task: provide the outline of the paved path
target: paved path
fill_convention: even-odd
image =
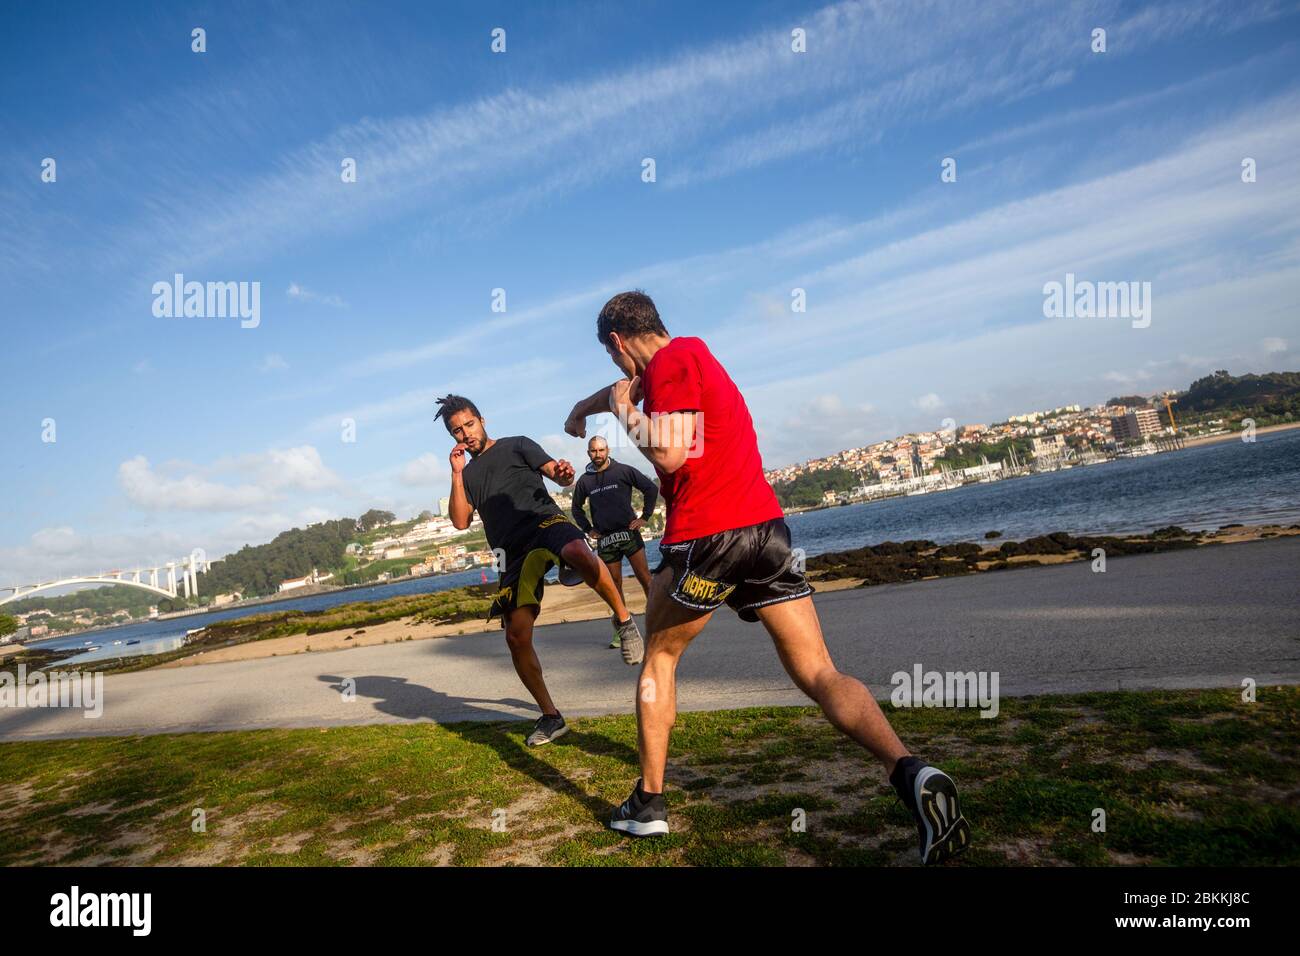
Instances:
[[[883,699],[891,689],[890,676],[899,670],[998,671],[1002,696],[1124,688],[1238,686],[1245,676],[1261,684],[1300,683],[1300,536],[1110,560],[1106,574],[1091,573],[1089,562],[900,585],[829,592],[815,598],[838,667],[861,678]],[[88,720],[78,711],[44,708],[0,709],[0,739],[209,730],[530,717],[537,712],[514,674],[499,632],[373,647],[107,676],[103,717]],[[688,651],[679,670],[680,709],[696,710],[807,702],[784,675],[765,631],[723,610]],[[636,673],[608,648],[609,623],[601,621],[541,627],[536,640],[553,696],[568,716],[631,712]],[[357,699],[346,703],[335,688],[348,676],[356,681]]]

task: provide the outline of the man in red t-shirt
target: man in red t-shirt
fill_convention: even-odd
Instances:
[[[576,404],[565,424],[567,433],[583,438],[588,416],[612,411],[656,469],[667,508],[667,522],[647,606],[647,643],[637,697],[638,739],[642,775],[631,795],[614,813],[610,828],[638,836],[668,833],[664,778],[670,733],[676,717],[675,672],[682,653],[716,610],[726,603],[748,622],[761,621],[773,640],[784,667],[799,688],[818,703],[832,724],[870,751],[886,768],[890,781],[917,822],[922,862],[936,863],[968,848],[970,835],[952,778],[908,753],[864,684],[836,670],[826,647],[807,581],[795,560],[781,507],[764,475],[751,416],[739,390],[700,338],[669,336],[649,295],[636,291],[617,294],[603,308],[597,320],[598,339],[625,378]]]

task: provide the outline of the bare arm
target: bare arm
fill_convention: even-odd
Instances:
[[[450,456],[452,474],[449,504],[449,516],[454,527],[459,530],[465,530],[470,526],[474,510],[468,500],[463,481],[463,470],[465,463],[465,445],[459,443],[453,450]]]
[[[575,481],[575,471],[572,465],[564,459],[548,461],[538,469],[541,473],[562,487],[567,487]]]
[[[606,386],[575,404],[566,420],[564,428],[566,433],[579,438],[586,437],[586,419],[593,415],[613,412],[612,391],[614,386]],[[634,402],[639,402],[641,398],[639,379],[634,379],[635,387],[633,392]]]
[[[613,410],[625,427],[630,438],[650,461],[663,473],[670,474],[680,469],[687,459],[694,442],[696,412],[685,411],[653,416],[644,415],[631,399],[640,393],[638,379],[615,383],[610,393]]]

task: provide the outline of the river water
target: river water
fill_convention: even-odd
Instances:
[[[1258,436],[1256,442],[1227,441],[1174,452],[1112,462],[911,497],[901,497],[792,515],[787,519],[795,545],[811,555],[891,540],[928,539],[941,543],[982,540],[991,529],[1012,540],[1057,531],[1084,534],[1148,531],[1175,524],[1191,530],[1213,529],[1228,523],[1300,523],[1300,429]],[[186,631],[217,621],[280,610],[321,610],[342,604],[438,591],[482,581],[482,572],[475,570],[319,594],[161,621],[148,621],[37,642],[30,645],[56,649],[100,644],[100,648],[66,659],[66,664],[165,651],[179,647]],[[646,547],[652,569],[658,562],[657,543]]]

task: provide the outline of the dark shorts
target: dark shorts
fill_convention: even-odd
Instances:
[[[672,596],[678,603],[695,610],[712,611],[726,604],[736,611],[743,621],[757,622],[757,608],[811,595],[813,591],[801,570],[796,568],[789,530],[782,518],[687,541],[660,546],[662,560],[655,572],[671,569],[673,585]]]
[[[585,539],[583,532],[565,515],[553,515],[540,520],[536,531],[527,545],[506,554],[506,568],[500,576],[498,593],[488,612],[488,621],[499,613],[503,615],[503,627],[510,611],[523,606],[540,606],[545,586],[545,577],[551,568],[561,565],[560,551],[571,542]]]
[[[644,542],[640,531],[625,529],[604,535],[598,539],[595,550],[602,561],[608,564],[616,563],[644,549]]]

